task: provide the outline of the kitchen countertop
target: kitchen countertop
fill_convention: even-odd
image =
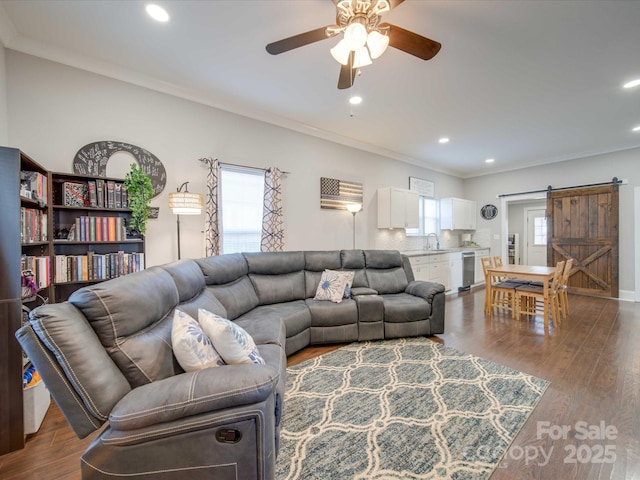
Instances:
[[[435,255],[440,254],[460,252],[467,251],[472,251],[482,249],[487,249],[491,247],[478,246],[468,247],[457,247],[447,248],[435,250],[415,250],[401,251],[400,253],[409,257],[416,256]]]

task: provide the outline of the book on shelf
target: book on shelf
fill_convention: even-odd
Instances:
[[[94,208],[98,206],[97,201],[97,192],[96,181],[91,180],[87,182],[88,195],[89,199],[89,206]]]
[[[122,195],[121,188],[122,184],[115,181],[114,186],[114,198],[115,208],[119,209],[122,208]]]
[[[48,241],[48,218],[47,213],[40,210],[23,207],[21,207],[20,214],[20,227],[21,243],[25,244],[29,243],[42,242]]]
[[[93,252],[89,252],[85,255],[56,255],[54,260],[55,264],[55,283],[63,283],[83,281],[105,280],[118,277],[141,270],[144,265],[144,253],[127,253],[123,251],[118,251],[105,254],[100,254]]]
[[[47,177],[40,172],[24,171],[20,171],[21,191],[21,195],[32,200],[37,201],[43,204],[47,202],[48,188]]]
[[[34,276],[33,281],[35,282],[39,289],[45,288],[50,285],[51,271],[51,258],[48,256],[39,256],[23,255],[21,258],[21,271],[31,271]]]
[[[103,179],[97,178],[96,181],[96,196],[97,206],[100,208],[104,208],[105,204],[104,198],[105,192],[105,182]]]
[[[128,206],[128,194],[126,185],[123,183],[121,186],[121,207],[124,209],[130,208]]]
[[[109,180],[107,181],[106,182],[106,187],[107,193],[106,197],[107,201],[106,206],[108,208],[115,208],[115,182],[110,180]]]
[[[63,182],[63,206],[87,207],[89,203],[88,199],[87,184],[75,182]]]

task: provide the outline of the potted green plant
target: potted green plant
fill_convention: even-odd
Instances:
[[[130,172],[126,174],[124,184],[127,190],[128,207],[132,212],[128,227],[128,235],[132,237],[143,236],[146,231],[146,224],[149,217],[151,208],[150,203],[153,193],[153,187],[149,175],[144,172],[136,163],[132,163]]]

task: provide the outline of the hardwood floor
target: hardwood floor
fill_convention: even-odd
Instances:
[[[557,327],[545,328],[539,317],[515,321],[503,313],[485,317],[483,312],[484,288],[470,292],[448,296],[446,306],[446,333],[432,338],[448,346],[514,368],[550,381],[551,385],[509,449],[502,462],[492,476],[491,480],[534,479],[613,479],[640,479],[640,305],[593,297],[570,295],[570,317]],[[53,403],[39,432],[28,437],[26,449],[0,457],[0,479],[80,480],[80,455],[94,436],[83,440],[77,439]],[[308,348],[290,357],[289,364],[294,364],[339,347],[334,345]],[[600,438],[582,439],[586,431]],[[601,438],[603,429],[609,438]]]

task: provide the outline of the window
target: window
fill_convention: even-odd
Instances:
[[[424,236],[430,233],[439,233],[439,215],[438,202],[435,198],[420,196],[419,199],[419,227],[416,229],[406,229],[406,236]]]
[[[546,217],[534,217],[534,245],[538,246],[542,246],[547,245],[547,228]]]
[[[220,191],[220,201],[222,213],[221,224],[221,253],[230,253],[260,251],[263,210],[264,172],[260,170],[238,167],[223,166],[221,168]]]

